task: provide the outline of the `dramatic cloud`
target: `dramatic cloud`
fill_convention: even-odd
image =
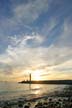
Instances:
[[[29,71],[33,73],[37,70],[39,70],[40,71],[42,75],[42,79],[71,79],[72,73],[72,26],[72,1],[64,0],[54,0],[56,1],[50,0],[20,0],[8,0],[8,2],[4,2],[0,1],[0,2],[3,7],[4,8],[0,7],[0,77],[1,81],[5,77],[6,80],[24,80],[23,79]],[[44,78],[43,76],[44,74]],[[8,78],[9,75],[9,79]]]
[[[46,48],[44,47],[38,46],[33,48],[33,43],[30,47],[30,45],[28,45],[28,41],[31,41],[36,43],[36,44],[40,43],[44,41],[40,35],[33,35],[31,36],[27,35],[29,36],[24,36],[24,38],[18,39],[15,37],[16,38],[12,37],[10,38],[11,40],[11,46],[10,44],[6,50],[5,54],[0,55],[1,70],[2,69],[3,69],[2,71],[6,72],[4,73],[9,73],[10,71],[11,75],[14,71],[14,70],[18,70],[19,71],[20,69],[19,75],[21,72],[21,75],[23,71],[25,74],[27,70],[43,69],[43,70],[47,72],[49,70],[50,72],[52,67],[56,67],[56,69],[59,73],[64,67],[63,66],[61,70],[59,66],[62,64],[63,64],[68,61],[72,58],[72,52],[69,47],[64,47],[66,46],[60,47],[52,45],[51,46]],[[67,65],[65,65],[65,68],[67,68]],[[37,43],[35,42],[36,40],[37,42]]]

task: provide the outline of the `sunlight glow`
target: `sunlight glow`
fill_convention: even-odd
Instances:
[[[39,75],[41,75],[41,71],[39,70],[35,70],[32,76],[34,80],[38,80],[37,81],[41,80],[41,76]]]

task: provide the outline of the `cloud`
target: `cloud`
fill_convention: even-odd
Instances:
[[[33,30],[33,27],[30,26],[30,24],[37,20],[40,16],[42,14],[46,12],[47,12],[48,8],[48,0],[34,0],[34,1],[32,0],[25,3],[26,2],[19,2],[19,3],[15,1],[10,0],[10,5],[8,5],[10,8],[11,14],[9,14],[9,16],[4,14],[2,19],[0,21],[0,35],[4,36],[4,37],[6,36],[7,37],[8,35],[12,35],[14,32],[15,34],[18,33],[20,34],[26,32],[27,30],[27,33]],[[7,10],[7,14],[8,12],[10,10]]]
[[[18,4],[16,1],[10,0],[12,2],[11,9],[13,13],[11,17],[5,17],[5,19],[1,20],[0,25],[1,30],[0,28],[1,33],[0,38],[1,43],[0,41],[1,46],[3,46],[4,52],[1,52],[0,57],[0,72],[6,75],[6,73],[7,73],[13,77],[15,77],[16,74],[18,77],[23,75],[30,70],[34,70],[33,71],[37,69],[41,70],[41,68],[44,72],[48,73],[49,77],[52,78],[56,75],[63,78],[65,76],[66,79],[68,74],[67,70],[68,71],[69,71],[71,76],[72,64],[72,50],[71,52],[72,46],[72,22],[72,17],[70,12],[68,17],[68,12],[69,12],[71,8],[71,4],[68,8],[66,7],[67,5],[64,5],[65,1],[61,1],[61,3],[59,0],[55,2],[51,1],[51,4],[49,4],[49,0],[33,0],[26,2],[19,2],[18,0]],[[40,32],[38,33],[34,33],[34,30],[33,25],[30,24],[38,24],[35,26],[39,28],[40,29],[36,32]],[[44,14],[45,16],[43,17],[40,16]],[[44,22],[39,22],[40,20],[40,19]],[[68,3],[68,6],[69,6],[70,3]],[[45,14],[46,12],[49,14]],[[14,33],[15,34],[17,35],[14,36]],[[41,23],[42,25],[42,26],[40,25]],[[32,34],[30,33],[33,32]],[[61,6],[62,4],[62,8]],[[66,18],[65,16],[66,14]],[[25,31],[25,35],[24,33]],[[66,75],[65,73],[66,71]],[[60,74],[61,72],[61,76]]]
[[[23,46],[27,45],[25,46],[31,46],[38,45],[39,46],[45,39],[45,38],[37,33],[34,33],[34,32],[30,35],[26,35],[22,34],[22,36],[19,36],[19,39],[16,35],[13,37],[9,37],[9,39],[11,43],[13,46],[18,46],[16,45],[20,46],[18,45],[22,46],[25,45]]]
[[[63,26],[63,30],[59,38],[60,39],[58,39],[56,44],[60,46],[61,48],[61,46],[64,47],[62,46],[70,47],[71,49],[72,45],[72,41],[71,43],[72,38],[71,34],[72,36],[72,22],[70,21],[67,20],[69,19],[65,20],[62,26]]]
[[[43,0],[45,1],[41,0],[34,0],[36,1],[31,1],[26,4],[22,4],[17,6],[13,9],[14,15],[14,20],[15,18],[18,22],[22,23],[20,22],[23,22],[27,24],[32,22],[37,19],[40,15],[42,13],[48,10],[48,0]]]
[[[2,72],[3,71],[3,69],[6,74],[8,70],[9,75],[10,73],[12,74],[13,72],[13,75],[15,71],[13,70],[18,70],[19,74],[21,73],[22,75],[23,71],[25,74],[26,70],[27,70],[43,69],[43,70],[47,72],[49,69],[50,73],[52,69],[53,72],[52,68],[57,66],[57,72],[58,71],[60,71],[60,67],[59,69],[58,66],[61,66],[59,65],[63,64],[68,61],[72,58],[72,52],[69,47],[60,47],[52,45],[48,47],[40,47],[42,46],[34,47],[33,46],[29,47],[27,41],[32,40],[34,42],[36,41],[34,40],[41,42],[43,42],[41,38],[43,38],[39,35],[33,35],[29,36],[30,35],[26,36],[25,36],[19,39],[18,37],[18,40],[16,36],[15,39],[13,36],[11,39],[12,43],[9,45],[4,54],[0,55],[0,62],[2,68],[3,68]],[[67,66],[66,64],[65,67]]]
[[[18,4],[20,5],[15,5],[12,9],[13,13],[13,17],[11,18],[11,22],[15,21],[13,22],[15,23],[16,22],[20,24],[20,23],[23,24],[21,23],[28,24],[32,22],[37,19],[40,15],[41,14],[44,12],[46,12],[48,9],[48,0],[43,0],[45,1],[41,0],[37,0],[33,1],[31,0],[31,1],[25,4],[26,3]],[[14,4],[14,2],[11,3],[13,3],[12,7]]]
[[[45,22],[42,28],[42,34],[43,34],[48,37],[49,37],[51,32],[53,32],[53,31],[58,24],[59,22],[60,21],[56,20],[56,18],[52,17],[54,18],[50,18],[47,22],[46,20],[46,24]]]

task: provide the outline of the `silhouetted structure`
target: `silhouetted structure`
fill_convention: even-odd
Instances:
[[[29,80],[31,84],[31,72],[29,75]]]
[[[36,81],[32,81],[31,78],[31,73],[30,75],[30,81],[22,81],[19,83],[23,83],[30,84],[28,83],[33,84],[68,84],[72,85],[72,80],[48,80]]]

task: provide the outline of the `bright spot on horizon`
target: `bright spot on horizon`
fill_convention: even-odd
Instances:
[[[32,79],[37,81],[41,80],[41,76],[39,75],[41,75],[41,71],[39,70],[35,70],[32,75]]]

